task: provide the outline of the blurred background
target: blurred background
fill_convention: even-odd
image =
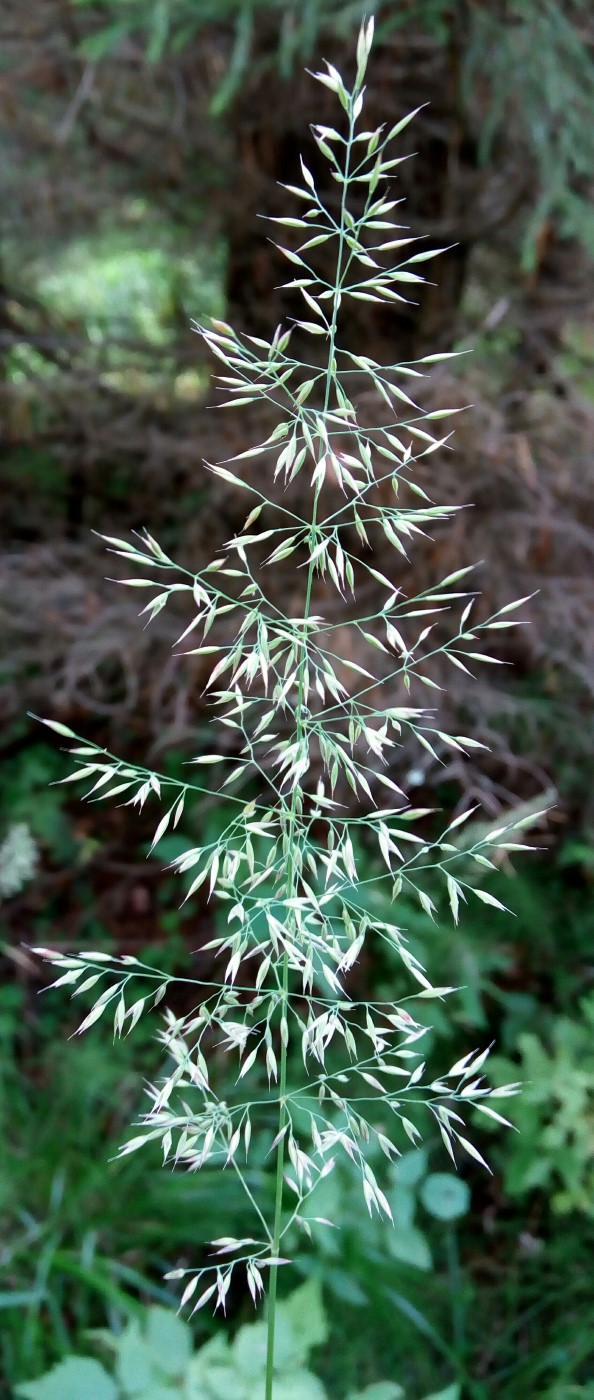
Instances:
[[[225,1228],[242,1229],[242,1206],[232,1181],[172,1176],[147,1157],[111,1161],[159,1060],[148,1025],[115,1047],[101,1029],[74,1046],[66,1043],[75,1023],[66,998],[38,996],[45,976],[26,951],[27,943],[133,952],[185,976],[209,919],[194,903],[179,910],[179,887],[162,866],[218,821],[216,800],[207,798],[147,860],[153,825],[122,807],[81,806],[69,787],[50,786],[67,771],[59,745],[26,714],[50,715],[120,755],[174,773],[195,750],[207,722],[199,665],[171,656],[182,613],[167,609],[144,631],[134,595],[105,581],[116,570],[93,532],[122,535],[146,526],[171,555],[198,568],[243,520],[244,504],[200,468],[258,440],[255,418],[213,413],[212,366],[191,322],[223,314],[242,330],[268,334],[292,309],[262,213],[291,212],[277,183],[296,179],[300,151],[325,182],[307,125],[333,120],[332,97],[303,71],[327,57],[349,72],[364,4],[324,0],[31,0],[4,0],[0,17],[0,657],[0,921],[3,958],[0,991],[0,1395],[82,1348],[88,1327],[114,1327],[149,1303],[176,1303],[162,1273],[198,1258],[215,1210],[225,1206]],[[412,561],[408,589],[474,560],[489,611],[525,594],[529,621],[476,681],[457,671],[439,701],[442,720],[490,747],[478,761],[398,751],[393,774],[420,803],[454,815],[477,801],[490,825],[499,813],[552,811],[534,824],[538,856],[509,858],[493,887],[516,917],[482,907],[454,929],[445,913],[437,928],[412,904],[402,921],[437,980],[464,988],[433,1021],[436,1057],[496,1042],[493,1075],[527,1082],[511,1111],[518,1132],[480,1133],[493,1175],[465,1163],[457,1192],[427,1184],[447,1167],[435,1143],[401,1168],[397,1230],[372,1226],[339,1178],[321,1212],[345,1223],[318,1251],[299,1245],[298,1270],[322,1284],[330,1334],[311,1362],[333,1400],[374,1382],[391,1381],[411,1400],[444,1390],[449,1397],[594,1397],[594,724],[594,326],[594,15],[586,0],[376,0],[377,39],[369,74],[369,127],[424,105],[399,148],[416,154],[398,170],[403,222],[445,252],[417,306],[389,314],[360,302],[345,328],[350,345],[381,361],[452,349],[472,350],[433,375],[422,402],[472,404],[456,434],[454,453],[432,455],[425,471],[438,500],[474,503]],[[383,955],[357,974],[374,994],[394,987],[398,974]],[[232,1301],[232,1322],[251,1316],[240,1296]],[[270,1162],[263,1160],[257,1189],[269,1190]],[[197,1345],[214,1326],[200,1315]]]

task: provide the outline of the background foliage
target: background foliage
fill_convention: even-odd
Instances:
[[[138,1162],[110,1162],[154,1064],[152,1045],[129,1047],[62,1046],[65,1011],[44,998],[24,944],[54,942],[140,953],[180,971],[208,925],[207,914],[180,910],[171,877],[145,855],[153,832],[117,810],[80,809],[51,781],[63,776],[63,762],[23,718],[27,709],[51,714],[141,761],[148,748],[166,767],[176,745],[190,755],[205,727],[200,674],[170,656],[178,620],[163,613],[149,633],[138,632],[135,603],[104,582],[105,563],[90,531],[149,527],[179,557],[197,563],[242,522],[233,490],[205,483],[198,464],[242,449],[242,426],[211,412],[210,367],[190,319],[226,312],[257,334],[294,310],[275,289],[281,279],[258,211],[278,212],[277,180],[293,178],[303,129],[320,110],[302,67],[349,52],[364,6],[325,0],[308,3],[67,3],[7,0],[0,21],[0,86],[4,139],[0,241],[0,400],[2,431],[0,604],[1,670],[0,914],[4,955],[0,1010],[3,1159],[0,1175],[0,1368],[6,1395],[69,1353],[87,1351],[87,1328],[121,1328],[147,1304],[168,1304],[162,1274],[201,1249],[214,1196]],[[474,349],[427,391],[475,407],[459,419],[454,452],[431,464],[450,500],[473,500],[450,547],[438,539],[419,559],[412,589],[473,558],[483,558],[488,609],[539,589],[496,682],[458,683],[443,701],[443,715],[493,749],[487,765],[456,760],[402,769],[422,803],[455,814],[479,798],[489,817],[523,803],[556,808],[537,838],[544,851],[530,870],[510,856],[498,894],[517,912],[513,923],[488,908],[458,931],[409,909],[412,943],[443,965],[443,982],[464,983],[454,1018],[435,1030],[456,1050],[495,1034],[503,1079],[519,1075],[530,1082],[511,1110],[521,1133],[484,1140],[494,1179],[464,1175],[473,1209],[437,1219],[433,1160],[418,1159],[396,1234],[350,1228],[353,1209],[345,1182],[331,1205],[345,1222],[321,1253],[302,1251],[301,1273],[322,1283],[331,1333],[311,1362],[333,1400],[381,1381],[399,1384],[411,1400],[460,1384],[462,1396],[587,1397],[593,1390],[591,1249],[593,1204],[592,871],[593,518],[592,129],[594,23],[586,0],[405,0],[376,6],[379,38],[369,85],[377,120],[394,121],[420,102],[417,157],[401,169],[407,221],[436,245],[455,244],[417,310],[386,320],[366,311],[351,323],[352,342],[379,358],[450,346]],[[387,961],[361,971],[366,989],[393,988],[396,969]],[[218,818],[213,796],[183,834],[190,839]],[[231,1300],[230,1334],[250,1320],[239,1297]],[[242,1210],[229,1179],[227,1211]]]

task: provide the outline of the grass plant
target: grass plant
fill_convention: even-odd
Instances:
[[[435,353],[413,363],[384,365],[341,346],[341,315],[350,297],[389,308],[407,300],[423,282],[421,267],[437,254],[393,220],[400,203],[387,186],[405,156],[391,154],[391,145],[416,114],[408,114],[390,130],[364,128],[365,75],[373,37],[373,19],[361,27],[351,88],[331,64],[313,76],[337,97],[337,125],[313,130],[320,157],[330,163],[337,202],[321,201],[312,172],[302,163],[302,184],[286,187],[299,212],[274,221],[299,245],[282,248],[305,309],[295,328],[312,350],[309,360],[291,356],[292,328],[278,327],[270,343],[215,320],[198,331],[223,367],[224,410],[264,405],[277,421],[267,439],[208,469],[247,497],[245,527],[197,574],[177,565],[147,531],[132,541],[106,536],[108,548],[134,566],[134,576],[119,582],[152,594],[143,612],[150,622],[177,592],[195,608],[178,644],[212,666],[206,685],[221,739],[194,759],[196,780],[167,778],[88,743],[59,721],[43,721],[69,741],[77,767],[65,780],[90,784],[87,797],[160,806],[152,848],[176,828],[185,806],[214,789],[226,818],[214,840],[188,849],[171,863],[186,882],[186,900],[206,892],[226,923],[204,947],[216,969],[192,980],[197,1004],[186,1014],[165,1009],[160,1039],[173,1067],[150,1091],[150,1104],[122,1157],[160,1141],[164,1161],[195,1171],[217,1165],[236,1175],[252,1210],[253,1230],[245,1239],[217,1233],[210,1262],[183,1271],[182,1307],[225,1309],[231,1284],[247,1287],[255,1303],[268,1292],[264,1400],[274,1398],[277,1282],[295,1226],[307,1236],[333,1223],[311,1215],[307,1202],[341,1158],[358,1177],[369,1215],[393,1218],[384,1186],[389,1163],[423,1139],[423,1115],[455,1163],[458,1152],[483,1160],[466,1127],[465,1111],[505,1123],[498,1104],[518,1086],[489,1087],[482,1075],[489,1048],[471,1050],[436,1078],[426,1073],[423,1052],[428,1026],[415,1015],[418,999],[446,998],[456,989],[435,985],[409,947],[397,913],[400,895],[413,896],[428,916],[436,911],[427,887],[442,882],[455,923],[466,900],[504,907],[467,872],[494,871],[493,851],[518,847],[518,822],[503,820],[461,850],[456,831],[472,811],[454,819],[436,841],[423,836],[426,810],[412,807],[395,779],[393,759],[404,738],[433,754],[435,741],[464,755],[477,741],[439,731],[432,713],[431,660],[439,653],[463,671],[496,660],[484,646],[515,624],[516,601],[478,621],[466,564],[414,598],[407,598],[397,578],[411,546],[461,507],[435,504],[415,480],[415,463],[448,445],[447,408],[425,412],[411,395],[424,372],[450,355]],[[95,997],[78,1030],[112,1015],[116,1036],[129,1033],[148,1009],[165,1002],[173,977],[131,956],[39,949],[74,996]],[[380,940],[389,946],[410,977],[410,992],[399,1002],[351,1000],[348,979],[359,957]],[[378,850],[393,913],[380,918],[361,908],[356,848],[363,830]],[[249,1185],[250,1152],[263,1133],[277,1162],[271,1214]],[[290,558],[301,599],[283,612],[270,596],[267,579]],[[221,1051],[236,1062],[236,1081],[223,1100],[217,1091],[216,1063]],[[316,248],[332,242],[336,253],[331,283],[316,274]],[[290,487],[300,473],[310,479],[307,514],[297,512]],[[378,542],[392,546],[395,564],[389,576],[375,567]],[[457,619],[445,641],[433,631],[446,611]],[[427,706],[407,703],[414,692],[428,688]],[[375,424],[358,405],[370,402],[380,408]],[[336,594],[340,616],[324,606]]]

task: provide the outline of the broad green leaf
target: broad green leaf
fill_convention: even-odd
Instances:
[[[390,1229],[386,1237],[389,1250],[394,1257],[423,1271],[428,1272],[432,1267],[432,1258],[429,1246],[425,1236],[417,1227],[411,1226],[406,1230]]]
[[[231,1395],[236,1400],[252,1400],[252,1394],[258,1394],[258,1390],[251,1391],[247,1379],[240,1374],[234,1366],[228,1365],[213,1368],[205,1373],[205,1389],[209,1400],[230,1400]],[[261,1388],[262,1400],[264,1400],[264,1381],[262,1377]]]
[[[368,1303],[368,1297],[352,1274],[341,1268],[333,1268],[326,1264],[324,1274],[326,1286],[341,1303],[346,1302],[349,1306],[362,1307]],[[326,1230],[319,1238],[323,1241],[325,1235],[334,1233]]]
[[[16,1394],[26,1400],[84,1400],[114,1400],[118,1400],[118,1391],[115,1383],[98,1361],[90,1358],[71,1357],[60,1363],[40,1379],[17,1386]]]
[[[420,1187],[420,1198],[427,1211],[437,1219],[448,1221],[457,1220],[467,1213],[470,1205],[471,1194],[467,1182],[452,1173],[431,1173]]]
[[[146,1342],[153,1355],[159,1372],[168,1377],[179,1377],[183,1374],[192,1354],[192,1334],[188,1325],[170,1309],[156,1306],[149,1308],[145,1332]]]
[[[387,1196],[392,1212],[394,1223],[394,1228],[398,1231],[402,1230],[405,1234],[413,1224],[416,1202],[413,1190],[397,1181],[395,1186],[387,1190]]]
[[[267,1328],[265,1322],[258,1322],[240,1327],[235,1337],[232,1348],[234,1363],[241,1374],[248,1379],[266,1372]]]
[[[306,1356],[313,1347],[321,1345],[328,1339],[328,1323],[323,1304],[321,1287],[317,1279],[310,1279],[291,1294],[281,1305],[281,1311],[291,1325],[295,1335],[304,1348]]]
[[[126,1397],[140,1396],[160,1379],[153,1353],[143,1337],[139,1323],[135,1318],[127,1327],[118,1342],[116,1356],[116,1377],[123,1392]]]
[[[427,1148],[420,1148],[406,1152],[392,1164],[390,1171],[391,1179],[400,1185],[409,1187],[417,1184],[426,1173],[428,1164],[428,1157]]]

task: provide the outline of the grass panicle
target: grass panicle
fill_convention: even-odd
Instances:
[[[416,597],[407,597],[397,581],[410,548],[438,523],[451,520],[458,507],[436,505],[415,481],[415,464],[449,442],[448,409],[426,412],[414,401],[415,383],[447,354],[431,354],[413,363],[384,365],[341,346],[341,315],[350,298],[390,307],[407,301],[423,281],[423,265],[438,254],[392,221],[399,202],[389,187],[402,157],[392,144],[416,113],[389,130],[364,128],[365,75],[374,33],[371,19],[360,30],[352,88],[331,64],[312,76],[337,96],[337,126],[313,128],[320,157],[330,163],[337,199],[324,204],[304,163],[300,185],[286,188],[295,212],[274,222],[288,238],[289,287],[302,295],[303,317],[267,341],[215,320],[198,331],[220,364],[225,408],[265,405],[278,421],[267,439],[208,469],[246,496],[246,524],[205,569],[195,574],[176,564],[147,531],[131,541],[108,536],[108,548],[134,568],[122,585],[149,591],[144,618],[153,619],[175,593],[186,593],[191,615],[179,648],[208,660],[207,693],[225,741],[196,756],[191,779],[175,779],[121,760],[50,719],[44,722],[69,741],[76,767],[66,780],[86,784],[88,797],[156,808],[153,848],[179,824],[185,806],[214,790],[228,820],[215,841],[188,849],[172,861],[191,900],[201,892],[227,916],[224,928],[206,944],[221,975],[195,982],[196,1008],[181,1016],[166,1008],[173,978],[131,956],[37,950],[53,964],[57,985],[93,998],[78,1031],[111,1017],[117,1037],[131,1032],[144,1013],[161,1004],[161,1040],[172,1068],[150,1091],[150,1106],[121,1152],[123,1157],[158,1139],[164,1162],[195,1171],[216,1165],[236,1174],[253,1211],[253,1232],[246,1239],[220,1234],[211,1242],[211,1263],[169,1275],[182,1279],[181,1306],[194,1312],[209,1304],[224,1312],[231,1282],[241,1276],[255,1303],[269,1292],[266,1400],[273,1400],[276,1282],[297,1226],[307,1237],[332,1222],[316,1219],[308,1206],[317,1184],[344,1157],[357,1175],[368,1212],[391,1218],[380,1165],[421,1140],[423,1115],[454,1161],[460,1151],[483,1162],[465,1124],[469,1110],[506,1123],[498,1104],[518,1086],[490,1087],[483,1075],[488,1049],[473,1049],[436,1078],[424,1066],[428,1030],[418,1002],[447,997],[456,989],[435,985],[410,950],[397,913],[401,891],[435,913],[426,884],[442,880],[455,922],[467,900],[504,907],[476,883],[496,852],[518,844],[519,821],[504,821],[469,845],[458,841],[458,828],[471,812],[451,822],[437,841],[424,839],[426,810],[412,807],[393,776],[392,756],[410,735],[433,755],[435,743],[465,754],[477,741],[437,730],[432,715],[431,659],[439,652],[464,671],[495,660],[483,647],[493,633],[515,625],[515,602],[478,621],[465,565]],[[410,981],[409,995],[393,1004],[351,1000],[348,977],[366,947],[383,941],[397,954]],[[362,834],[377,849],[394,912],[390,922],[361,908],[358,851]],[[250,1188],[251,1136],[264,1133],[276,1158],[274,1202],[271,1214]],[[283,613],[267,594],[270,572],[292,557],[301,600]],[[234,1083],[221,1100],[210,1053],[214,1045],[235,1063]],[[330,283],[316,274],[316,248],[329,242],[335,250],[335,277]],[[299,473],[310,482],[306,515],[297,514],[289,487]],[[377,427],[361,422],[357,405],[371,398],[382,406]],[[394,566],[389,575],[374,566],[380,540],[393,548]],[[412,681],[429,691],[426,708],[406,703]],[[291,355],[294,330],[312,350],[309,362]],[[433,633],[445,610],[456,619],[446,641]],[[359,591],[368,599],[371,587],[378,609],[356,610]],[[340,608],[325,610],[325,600],[334,593]]]

